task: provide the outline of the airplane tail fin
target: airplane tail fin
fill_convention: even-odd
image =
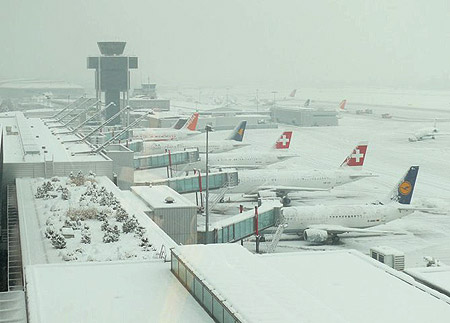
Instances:
[[[294,98],[296,94],[297,89],[296,89],[292,90],[292,91],[289,95],[289,97]]]
[[[286,131],[281,134],[281,135],[277,140],[275,143],[274,148],[277,149],[289,149],[289,148],[291,141],[292,135],[292,131]]]
[[[171,127],[174,129],[180,129],[186,124],[187,120],[188,119],[182,118],[181,118],[176,121],[176,123]]]
[[[389,196],[389,200],[397,202],[401,204],[410,204],[412,197],[418,172],[419,170],[419,166],[411,166],[404,176],[401,179],[395,187]]]
[[[345,111],[345,108],[347,101],[345,98],[344,101],[343,99],[339,105],[339,111]]]
[[[351,169],[361,169],[364,163],[364,162],[366,155],[368,144],[367,140],[362,142],[359,142],[357,145],[340,166],[342,168],[351,167]]]
[[[195,131],[197,126],[198,121],[199,113],[196,112],[191,115],[191,116],[184,125],[181,129],[187,129],[193,131]]]
[[[304,107],[309,107],[310,103],[311,100],[309,99],[307,99],[304,104]]]
[[[247,121],[241,121],[238,125],[227,138],[227,140],[232,140],[241,142],[243,139]]]

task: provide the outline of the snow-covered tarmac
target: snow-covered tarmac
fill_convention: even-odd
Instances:
[[[447,212],[450,208],[450,174],[447,169],[450,152],[449,148],[450,136],[441,136],[431,141],[409,142],[407,138],[419,128],[434,125],[427,118],[433,119],[435,113],[431,112],[426,116],[415,117],[414,111],[407,112],[403,108],[388,107],[393,119],[381,119],[381,113],[374,108],[372,115],[358,115],[351,113],[342,114],[339,127],[325,127],[303,128],[280,125],[279,130],[251,130],[246,133],[246,139],[256,145],[263,145],[268,134],[275,136],[281,130],[291,129],[295,132],[291,147],[293,153],[299,153],[301,157],[276,164],[270,167],[290,169],[326,169],[338,167],[355,144],[361,140],[369,140],[369,146],[364,168],[380,176],[365,179],[336,188],[328,193],[304,193],[302,198],[293,202],[294,205],[341,204],[362,204],[381,200],[386,197],[410,165],[419,165],[420,169],[412,204],[421,207],[435,207],[443,214],[432,214],[419,212],[376,228],[386,230],[405,232],[405,235],[380,236],[343,235],[340,244],[336,246],[312,246],[303,241],[280,241],[277,251],[284,251],[304,249],[331,249],[352,248],[368,254],[371,246],[386,245],[405,252],[407,267],[424,265],[423,256],[432,256],[450,264],[450,216]],[[450,122],[437,122],[441,132],[450,132]],[[419,119],[408,121],[396,119],[395,115]],[[420,117],[427,121],[419,122]],[[383,114],[388,109],[384,107]]]

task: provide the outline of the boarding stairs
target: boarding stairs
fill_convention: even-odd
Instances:
[[[26,323],[27,319],[25,299],[25,295],[24,291],[11,291],[7,292],[0,292],[0,322],[9,323]]]
[[[211,194],[209,198],[208,205],[208,209],[209,213],[220,201],[222,201],[225,195],[230,189],[231,186],[230,186],[228,182],[225,182],[221,188],[214,194]]]
[[[283,220],[278,226],[276,231],[270,243],[267,248],[266,252],[269,253],[273,253],[275,250],[279,242],[284,230],[287,226],[287,225]]]
[[[24,287],[23,286],[22,258],[20,242],[19,219],[18,215],[17,202],[16,189],[15,185],[7,185],[7,225],[8,229],[7,233],[8,271],[8,291],[23,291]]]

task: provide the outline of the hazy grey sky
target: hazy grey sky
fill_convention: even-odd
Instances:
[[[96,42],[100,40],[123,40],[128,42],[126,52],[140,57],[139,70],[132,73],[135,83],[150,76],[152,81],[166,85],[223,86],[242,85],[258,87],[271,86],[283,87],[344,85],[413,86],[445,85],[450,73],[450,1],[378,1],[349,0],[345,1],[255,0],[199,0],[179,1],[167,0],[155,1],[73,0],[0,0],[0,32],[2,43],[0,54],[0,78],[33,78],[66,80],[88,85],[93,83],[93,72],[86,69],[86,56],[98,54]]]

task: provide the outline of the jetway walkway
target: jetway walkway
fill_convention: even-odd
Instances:
[[[275,226],[279,223],[281,204],[278,202],[266,202],[258,209],[258,215],[255,214],[254,210],[247,211],[218,222],[211,224],[211,231],[208,231],[205,235],[205,230],[197,232],[197,240],[199,244],[206,243],[221,243],[236,242],[256,234],[257,229],[261,231],[270,227]]]
[[[179,193],[191,193],[196,192],[203,191],[206,186],[206,182],[205,174],[196,174],[183,177],[179,177],[160,180],[149,182],[137,182],[133,184],[136,186],[163,185],[170,187]],[[209,185],[210,190],[223,188],[228,182],[229,187],[238,185],[238,171],[223,171],[221,172],[215,172],[209,173],[208,179]]]
[[[199,152],[198,149],[188,149],[184,151],[172,152],[160,154],[151,155],[134,157],[134,169],[146,169],[159,168],[184,164],[192,163],[196,162],[200,160]]]

